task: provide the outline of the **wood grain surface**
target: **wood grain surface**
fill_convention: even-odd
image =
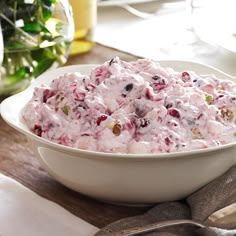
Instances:
[[[147,210],[147,207],[129,207],[113,205],[95,200],[68,189],[56,181],[46,173],[39,163],[31,149],[30,145],[25,136],[14,129],[7,124],[0,117],[0,172],[13,178],[35,192],[44,197],[57,203],[82,219],[98,227],[102,227],[114,221],[122,218],[139,214]],[[123,60],[129,61],[138,59],[137,57],[118,51],[114,49],[105,47],[101,45],[95,45],[92,50],[88,53],[71,57],[70,56],[66,65],[77,64],[100,64],[107,60],[109,60],[114,56],[118,56]]]

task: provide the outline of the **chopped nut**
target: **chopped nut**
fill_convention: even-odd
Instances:
[[[219,90],[224,90],[224,87],[222,85],[218,85],[216,89]]]
[[[62,109],[63,113],[67,115],[68,115],[70,108],[68,105],[64,105],[64,107]]]
[[[234,113],[231,109],[227,108],[222,108],[221,111],[221,116],[224,120],[228,121],[232,121],[234,118]]]
[[[112,131],[114,135],[119,136],[121,132],[121,125],[118,123],[117,123],[113,126]]]
[[[203,137],[200,130],[198,130],[200,129],[196,127],[191,129],[192,134],[192,138],[195,139],[199,139],[203,138]]]
[[[211,95],[207,94],[206,93],[205,98],[205,99],[208,104],[212,104],[211,103],[213,99],[213,97]]]
[[[107,123],[107,127],[112,129],[114,127],[115,123],[113,122],[112,122],[108,124]]]

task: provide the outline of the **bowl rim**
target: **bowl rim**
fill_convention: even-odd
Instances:
[[[187,157],[190,155],[200,155],[204,153],[214,152],[222,150],[236,146],[236,141],[218,146],[202,149],[198,149],[179,152],[149,153],[139,153],[141,154],[133,153],[124,153],[102,152],[95,151],[89,150],[85,150],[73,147],[65,146],[43,138],[38,136],[30,131],[24,124],[21,118],[21,111],[17,115],[19,119],[20,123],[18,124],[12,120],[9,119],[7,115],[7,105],[16,99],[20,96],[24,95],[30,99],[31,99],[34,88],[40,84],[42,84],[42,79],[45,78],[54,72],[60,73],[61,72],[65,73],[65,68],[67,72],[71,69],[86,68],[90,70],[95,67],[100,65],[98,64],[81,64],[79,65],[73,65],[65,66],[50,70],[44,73],[37,78],[28,88],[21,92],[11,96],[2,101],[1,106],[1,115],[4,121],[14,128],[21,132],[29,138],[53,148],[59,151],[66,153],[76,154],[81,157],[81,156],[93,156],[93,158],[107,158],[120,159],[135,160],[133,159],[139,160],[146,159],[144,160],[163,159],[180,157],[182,158]],[[236,78],[221,71],[213,67],[207,65],[192,61],[178,60],[161,60],[157,61],[162,67],[169,67],[161,65],[167,63],[167,64],[180,63],[186,65],[193,65],[203,67],[210,72],[209,74],[215,73],[233,81],[236,82]],[[48,82],[52,81],[53,78],[49,79]],[[25,105],[29,101],[25,101]]]

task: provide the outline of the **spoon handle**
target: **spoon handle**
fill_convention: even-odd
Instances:
[[[124,9],[130,13],[136,16],[141,18],[146,19],[156,16],[156,13],[148,13],[138,10],[135,8],[129,5],[125,4],[126,5],[120,5],[118,6]]]
[[[174,226],[183,224],[187,224],[202,228],[205,227],[204,225],[196,221],[185,219],[180,219],[176,220],[170,220],[154,223],[143,226],[133,227],[133,228],[121,230],[116,232],[107,231],[101,235],[106,236],[133,236],[138,235],[144,233],[150,232],[158,229],[170,226]],[[95,234],[95,236],[99,236],[99,232],[98,234]]]

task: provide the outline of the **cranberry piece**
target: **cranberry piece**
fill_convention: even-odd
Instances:
[[[151,78],[154,80],[158,80],[162,78],[158,75],[155,75]]]
[[[203,113],[202,113],[198,115],[197,120],[199,120],[203,117]]]
[[[176,118],[180,118],[180,113],[177,109],[173,108],[169,109],[168,110],[168,114]]]
[[[52,90],[46,89],[43,91],[43,103],[46,103],[48,99],[49,98],[53,96],[54,94],[54,92]]]
[[[131,83],[129,84],[127,84],[124,88],[125,91],[124,92],[122,95],[122,97],[124,97],[125,98],[130,91],[131,93],[131,89],[132,90],[134,85]]]
[[[125,123],[123,126],[124,129],[130,130],[134,128],[135,124],[135,123],[131,118],[130,122]]]
[[[141,119],[140,120],[140,127],[144,128],[145,127],[149,125],[150,124],[150,120],[147,118],[143,118]]]
[[[174,142],[168,137],[166,137],[165,140],[165,144],[168,146],[172,144]]]
[[[86,110],[87,108],[86,104],[84,103],[80,103],[78,106],[78,107],[83,109]]]
[[[93,91],[96,87],[97,86],[92,83],[89,83],[86,88],[88,91]]]
[[[135,114],[139,117],[144,117],[146,115],[147,111],[145,108],[143,109],[139,107],[136,107],[135,112]]]
[[[177,127],[178,125],[178,123],[176,121],[172,120],[170,121],[168,121],[167,124],[168,126],[173,127]]]
[[[153,95],[148,87],[146,90],[146,97],[151,100],[153,99]]]
[[[118,63],[118,57],[114,56],[116,57],[114,57],[110,60],[109,65],[110,66],[114,63]]]
[[[166,86],[166,84],[164,83],[153,83],[151,86],[153,87],[154,91],[159,91],[165,88]]]
[[[160,77],[159,78],[158,80],[157,78],[155,83],[160,84],[166,85],[167,83],[165,79]]]
[[[190,76],[188,72],[183,72],[182,74],[182,78],[183,82],[189,82],[191,80],[190,77]]]
[[[69,137],[66,135],[62,135],[58,141],[58,144],[67,145],[68,145],[68,144],[70,141]]]
[[[39,125],[35,124],[34,129],[33,128],[35,135],[36,133],[36,135],[41,137],[42,135],[42,127]]]
[[[173,107],[173,103],[168,103],[165,105],[166,109],[168,109],[172,107]]]
[[[155,82],[151,85],[154,90],[158,91],[166,87],[167,86],[167,82],[166,82],[165,78],[163,78],[157,75],[156,75],[151,78],[155,80]]]
[[[125,87],[125,89],[128,93],[129,92],[133,89],[133,84],[131,82],[129,85],[128,83]]]
[[[106,115],[102,115],[98,117],[96,121],[97,125],[99,126],[101,122],[106,120],[107,118],[107,116]]]
[[[231,97],[230,100],[230,102],[234,103],[236,101],[236,97]]]

